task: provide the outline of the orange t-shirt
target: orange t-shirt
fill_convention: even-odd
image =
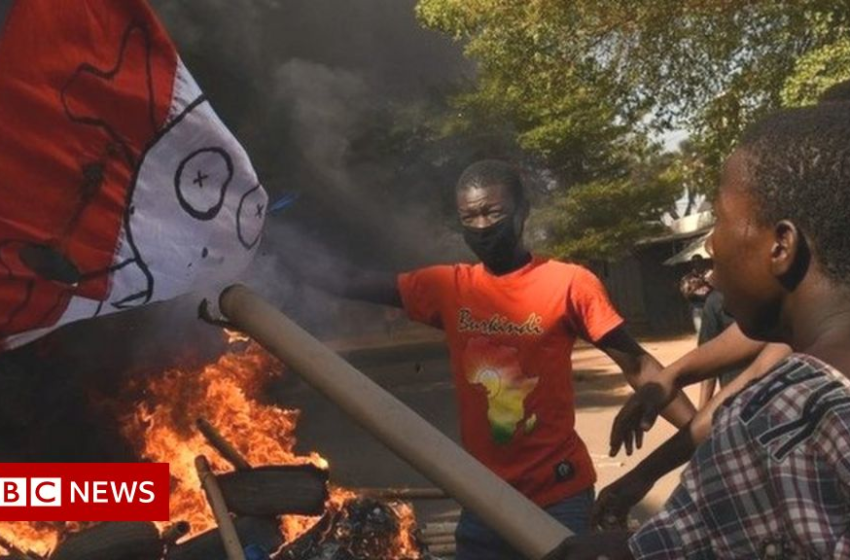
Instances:
[[[595,342],[623,323],[597,277],[581,266],[535,257],[527,266],[506,275],[494,277],[480,264],[427,267],[398,276],[398,287],[409,318],[445,330],[450,352],[458,400],[463,445],[472,455],[539,505],[545,507],[592,486],[597,478],[587,448],[576,433],[571,354],[577,336]]]

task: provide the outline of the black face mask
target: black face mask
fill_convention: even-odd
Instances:
[[[517,233],[514,218],[509,216],[485,228],[477,228],[463,227],[463,236],[466,243],[489,270],[497,274],[502,274],[511,271],[515,264],[516,248],[519,243],[520,237]]]

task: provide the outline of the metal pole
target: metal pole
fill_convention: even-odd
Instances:
[[[347,413],[358,423],[460,503],[475,513],[517,550],[530,560],[540,560],[559,547],[572,533],[516,490],[472,457],[446,436],[397,399],[375,383],[246,287],[236,284],[225,290],[220,297],[220,308],[229,321],[237,328],[249,335]]]

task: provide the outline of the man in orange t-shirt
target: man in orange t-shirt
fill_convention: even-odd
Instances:
[[[445,331],[450,353],[459,409],[463,446],[475,457],[573,531],[579,534],[587,530],[596,476],[587,448],[576,432],[571,353],[578,336],[596,345],[615,361],[633,386],[638,386],[662,369],[624,330],[623,321],[610,302],[602,283],[584,267],[534,256],[523,246],[522,235],[529,208],[518,173],[505,162],[486,160],[471,165],[460,177],[456,191],[458,212],[466,242],[482,263],[473,265],[463,264],[428,267],[401,274],[358,273],[346,276],[346,286],[323,286],[339,295],[404,308],[410,318]],[[458,560],[501,560],[521,557],[470,511],[463,511],[456,535]],[[665,416],[678,426],[685,425],[695,410],[683,395],[665,410]]]

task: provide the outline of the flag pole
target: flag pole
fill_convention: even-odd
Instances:
[[[549,515],[471,456],[450,439],[389,393],[356,369],[245,286],[235,285],[226,289],[220,296],[220,308],[232,325],[250,336],[338,406],[375,437],[499,533],[510,545],[531,560],[540,560],[557,557],[552,555],[572,533]]]

